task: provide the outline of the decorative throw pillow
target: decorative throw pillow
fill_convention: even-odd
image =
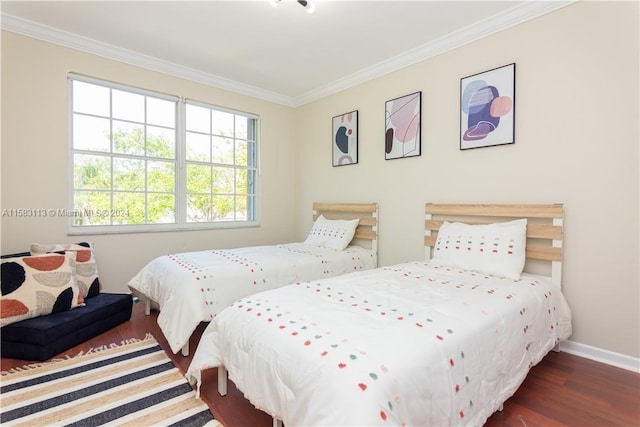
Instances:
[[[0,302],[0,327],[26,319],[69,310],[84,304],[84,299],[75,279],[76,253],[71,252],[63,254],[50,254],[1,259],[1,286],[2,296]]]
[[[471,225],[455,222],[444,222],[439,230],[434,252],[433,260],[439,264],[518,280],[524,267],[526,251],[526,218],[512,221],[492,224]]]
[[[30,249],[32,254],[62,253],[73,252],[77,253],[76,264],[76,279],[81,290],[84,298],[90,298],[99,294],[102,288],[101,283],[99,279],[97,265],[92,244],[87,242],[82,242],[77,244],[40,244],[36,243],[32,244]]]
[[[311,245],[337,250],[344,250],[352,240],[360,219],[348,220],[331,220],[327,219],[321,214],[314,223],[304,243]]]

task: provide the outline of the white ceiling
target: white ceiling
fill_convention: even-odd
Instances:
[[[10,1],[4,0],[0,3],[3,29],[46,40],[66,46],[290,106],[300,105],[417,62],[570,4],[574,0],[528,1],[417,1],[313,0],[316,10],[311,14],[293,0],[285,0],[277,7],[272,7],[268,0],[202,1]]]

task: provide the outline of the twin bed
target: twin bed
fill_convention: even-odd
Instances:
[[[274,424],[303,425],[482,425],[517,389],[531,368],[571,333],[571,313],[560,288],[563,224],[563,205],[425,205],[425,260],[405,263],[326,278],[318,278],[244,296],[216,315],[205,329],[186,375],[200,390],[202,370],[217,367],[219,394],[226,394],[226,373],[252,404],[274,417]]]
[[[132,293],[144,301],[146,314],[150,313],[152,305],[159,309],[157,321],[173,352],[181,351],[186,356],[189,352],[189,338],[201,322],[209,322],[223,309],[239,298],[258,292],[297,282],[326,278],[351,272],[374,268],[377,264],[378,207],[376,203],[313,203],[313,226],[305,242],[170,254],[158,257],[141,269],[128,283]]]

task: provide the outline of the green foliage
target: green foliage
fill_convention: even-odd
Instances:
[[[176,223],[176,166],[175,161],[176,155],[175,142],[161,132],[148,133],[145,139],[143,126],[122,126],[113,134],[112,143],[113,151],[110,155],[90,154],[74,154],[74,210],[85,214],[74,217],[75,225],[144,224]],[[217,150],[219,164],[213,165],[204,163],[188,162],[186,172],[187,206],[187,222],[210,222],[246,219],[249,181],[248,162],[248,143],[243,141],[238,144],[235,151],[227,149]]]

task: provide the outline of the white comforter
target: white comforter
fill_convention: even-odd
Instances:
[[[561,292],[543,278],[525,275],[518,281],[448,268],[425,262],[414,262],[283,287],[243,298],[219,314],[206,328],[187,373],[189,379],[201,386],[201,370],[226,365],[231,379],[254,405],[291,426],[411,425],[416,426],[482,425],[519,386],[532,366],[560,341],[568,338],[571,332],[571,313]]]
[[[139,271],[127,284],[131,290],[157,303],[160,311],[157,321],[173,352],[177,353],[187,341],[200,322],[209,321],[224,308],[239,298],[258,292],[297,282],[318,279],[375,267],[375,255],[373,251],[356,246],[350,246],[343,251],[339,251],[298,243],[249,247],[225,250],[213,250],[172,254],[156,258]]]

